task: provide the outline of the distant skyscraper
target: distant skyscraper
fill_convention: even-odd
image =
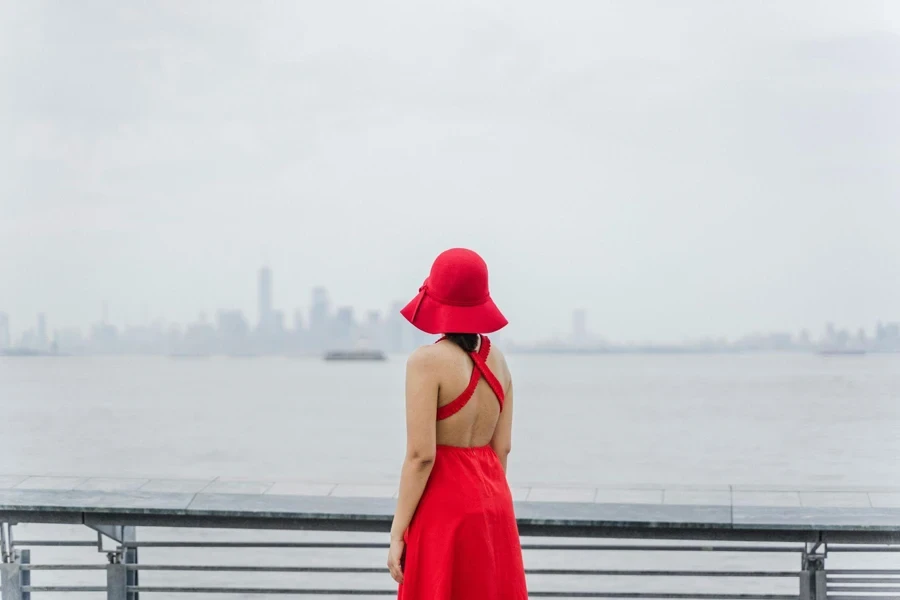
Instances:
[[[885,329],[885,339],[891,341],[896,342],[900,341],[900,324],[896,323],[890,323]]]
[[[338,347],[348,347],[354,342],[355,330],[356,329],[353,308],[348,306],[338,307],[334,322],[334,329],[332,342]]]
[[[330,315],[329,296],[326,288],[319,286],[313,289],[312,293],[308,328],[309,330],[309,342],[312,348],[319,350],[324,349],[328,344],[330,324]]]
[[[312,290],[312,301],[310,313],[310,326],[311,330],[320,331],[326,329],[329,318],[329,300],[327,290],[323,287],[317,287]]]
[[[281,336],[286,331],[285,320],[285,316],[283,311],[277,310],[279,311],[272,311],[270,320],[271,326],[271,332],[276,335]]]
[[[384,334],[380,311],[375,310],[371,310],[366,313],[366,321],[361,336],[361,340],[370,347],[378,348],[382,348],[384,344]]]
[[[192,354],[208,354],[214,352],[216,345],[216,329],[203,315],[201,319],[196,322],[187,325],[182,343],[182,351]]]
[[[302,332],[304,328],[304,320],[303,311],[300,309],[295,309],[294,315],[293,328],[295,332]]]
[[[583,309],[578,309],[573,311],[572,324],[572,335],[574,343],[584,343],[587,339],[588,335],[586,321],[586,311]]]
[[[220,310],[217,314],[217,327],[220,337],[233,340],[238,340],[245,342],[249,334],[249,327],[243,313],[239,310]]]
[[[0,351],[10,348],[10,337],[9,320],[8,315],[4,313],[0,313]]]
[[[39,313],[37,321],[37,347],[41,350],[46,350],[49,346],[49,340],[47,331],[46,316],[44,313]]]
[[[336,320],[343,325],[348,327],[353,324],[354,320],[354,312],[352,307],[348,306],[343,306],[338,308],[336,316]]]
[[[271,327],[272,307],[272,274],[271,269],[267,267],[262,267],[258,273],[258,327],[261,329],[268,329]]]
[[[86,351],[85,341],[80,330],[76,328],[66,328],[58,332],[56,338],[57,346],[59,350],[69,353],[78,353]]]
[[[90,335],[90,343],[93,351],[103,354],[116,352],[118,349],[118,329],[113,325],[105,323],[98,323],[93,326]]]
[[[240,354],[246,350],[250,332],[250,328],[243,314],[240,310],[219,310],[217,317],[217,327],[220,344],[221,349],[227,354]]]

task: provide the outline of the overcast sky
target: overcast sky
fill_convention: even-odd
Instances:
[[[493,295],[511,322],[508,334],[520,340],[567,332],[573,307],[585,307],[592,331],[615,340],[660,340],[808,327],[817,333],[827,319],[852,328],[900,316],[900,1],[709,1],[314,2],[9,0],[0,6],[0,311],[9,313],[16,336],[44,310],[51,329],[96,322],[106,300],[111,320],[119,325],[160,318],[183,323],[220,308],[241,308],[256,320],[256,270],[265,262],[274,270],[275,306],[290,313],[308,305],[311,286],[326,285],[335,303],[382,310],[415,294],[437,251],[465,245],[483,253],[491,270]]]

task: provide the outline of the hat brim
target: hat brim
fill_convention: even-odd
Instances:
[[[481,304],[473,306],[463,306],[444,304],[425,292],[420,292],[399,312],[415,327],[429,334],[460,333],[485,334],[494,332],[506,326],[508,322],[491,298]]]

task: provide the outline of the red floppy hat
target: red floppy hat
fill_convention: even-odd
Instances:
[[[475,251],[462,248],[453,248],[443,252],[435,259],[428,277],[419,289],[419,293],[400,312],[409,322],[422,331],[433,334],[454,333],[493,333],[509,323],[492,300],[489,292],[487,264]]]

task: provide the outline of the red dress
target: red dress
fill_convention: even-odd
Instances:
[[[490,446],[468,448],[438,445],[431,474],[413,518],[405,534],[406,548],[403,583],[399,587],[398,600],[528,600],[521,547],[510,490],[499,458]],[[485,379],[496,395],[502,411],[504,396],[502,387],[485,362],[490,350],[490,341],[483,335],[480,349],[470,354],[475,366],[468,387],[456,400],[438,409],[438,421],[459,412],[472,396],[481,377]]]

